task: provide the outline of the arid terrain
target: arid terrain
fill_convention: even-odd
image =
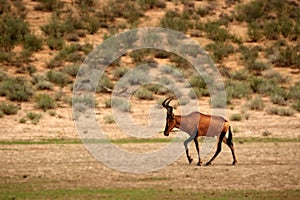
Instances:
[[[299,1],[286,1],[282,6],[282,14],[278,9],[279,1],[271,0],[268,4],[263,1],[162,1],[141,1],[45,0],[3,0],[0,7],[1,13],[0,34],[6,34],[2,25],[10,12],[28,24],[28,34],[39,38],[31,42],[25,39],[9,45],[3,38],[0,43],[0,199],[81,199],[85,198],[98,199],[147,199],[151,198],[174,199],[294,199],[300,198],[300,64],[300,33],[299,14],[289,14],[288,9],[295,13],[300,6]],[[79,102],[88,107],[91,99],[72,99],[74,83],[81,64],[91,50],[115,34],[139,27],[161,27],[174,29],[183,33],[199,44],[214,60],[216,66],[224,81],[227,100],[225,108],[215,108],[222,110],[223,116],[230,121],[238,163],[233,167],[230,149],[224,144],[222,151],[211,166],[196,166],[197,156],[194,143],[190,143],[189,148],[194,162],[189,166],[184,150],[180,157],[170,164],[158,170],[145,173],[122,172],[111,168],[98,160],[86,149],[78,130],[77,117],[73,112],[72,106]],[[129,52],[110,64],[96,89],[94,114],[99,125],[112,144],[124,151],[145,154],[158,151],[168,145],[177,133],[175,129],[168,138],[163,135],[166,110],[160,106],[163,99],[177,93],[172,84],[179,81],[185,93],[172,102],[175,114],[181,114],[188,98],[198,101],[198,111],[207,114],[212,113],[211,98],[207,88],[191,68],[190,64],[173,55],[160,52],[142,51]],[[163,91],[161,87],[142,86],[129,97],[130,109],[125,111],[135,123],[141,127],[148,127],[155,114],[159,130],[149,138],[136,138],[126,133],[114,118],[112,96],[112,91],[123,75],[144,64],[167,65],[180,72],[191,85],[187,87],[180,81],[170,78],[170,71],[161,71],[160,84],[170,86],[171,91]],[[275,20],[279,29],[274,28],[274,34],[270,34],[268,27]],[[214,153],[215,148],[202,158],[204,162],[208,161]],[[160,163],[173,153],[155,158],[155,162]],[[41,46],[32,51],[27,47],[37,45],[40,38]],[[197,96],[190,96],[190,90],[194,90]],[[137,81],[145,74],[136,74]],[[250,10],[256,7],[260,9],[257,13]],[[287,29],[285,22],[294,28]],[[204,138],[200,138],[200,149]],[[113,159],[119,159],[116,155]]]

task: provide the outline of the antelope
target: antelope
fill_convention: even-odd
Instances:
[[[198,137],[201,136],[211,137],[218,136],[217,146],[217,150],[213,156],[205,165],[211,165],[212,161],[216,158],[221,151],[222,143],[223,142],[228,145],[231,150],[233,158],[233,164],[234,166],[237,162],[235,155],[233,142],[232,141],[232,134],[230,125],[227,120],[220,116],[208,115],[198,112],[193,112],[188,115],[174,115],[173,111],[173,107],[169,105],[173,98],[174,97],[170,97],[163,100],[162,106],[167,109],[166,125],[164,131],[164,136],[169,136],[169,134],[173,128],[177,128],[189,134],[191,136],[183,142],[186,150],[186,154],[189,164],[191,164],[193,160],[189,154],[188,145],[193,139],[195,144],[198,155],[198,161],[197,165],[200,166],[202,163],[200,156],[199,150]],[[228,138],[225,136],[228,131]]]

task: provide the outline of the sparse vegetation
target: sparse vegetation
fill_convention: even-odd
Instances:
[[[250,101],[249,108],[252,110],[263,110],[265,105],[263,101],[260,96],[258,96],[256,97]]]
[[[40,113],[39,113],[30,112],[26,114],[26,119],[27,117],[30,121],[31,120],[32,123],[36,125],[40,120],[42,116]]]
[[[17,106],[11,103],[4,103],[4,102],[0,104],[0,110],[1,114],[12,115],[17,114],[17,113],[19,109]]]
[[[42,109],[44,111],[48,111],[46,110],[55,108],[55,104],[54,100],[50,95],[43,93],[39,94],[37,94],[34,99],[35,99],[36,104],[37,108]]]
[[[241,121],[242,119],[242,115],[238,113],[234,113],[236,114],[232,114],[230,117],[230,120],[233,121]]]

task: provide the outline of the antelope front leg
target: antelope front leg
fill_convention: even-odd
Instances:
[[[188,159],[189,163],[190,164],[191,164],[193,160],[191,156],[189,155],[188,144],[190,142],[194,139],[193,138],[192,136],[190,137],[184,141],[184,145],[186,150],[186,155]]]

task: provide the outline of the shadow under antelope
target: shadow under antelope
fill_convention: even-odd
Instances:
[[[204,165],[210,165],[212,162],[218,155],[221,151],[222,142],[228,145],[231,150],[233,158],[233,166],[237,163],[234,150],[234,146],[232,142],[232,134],[230,125],[228,121],[221,116],[207,115],[203,114],[199,112],[193,112],[188,115],[174,115],[173,111],[173,107],[169,105],[173,98],[169,97],[163,101],[162,106],[167,109],[166,127],[165,125],[164,135],[168,137],[173,128],[178,128],[183,131],[189,134],[191,136],[183,142],[186,150],[186,155],[190,165],[193,160],[189,154],[188,147],[188,143],[194,140],[194,141],[198,155],[198,161],[197,165],[201,166],[201,160],[199,151],[198,136],[202,136],[211,137],[218,136],[217,149],[213,157]],[[228,131],[228,138],[225,136]]]

